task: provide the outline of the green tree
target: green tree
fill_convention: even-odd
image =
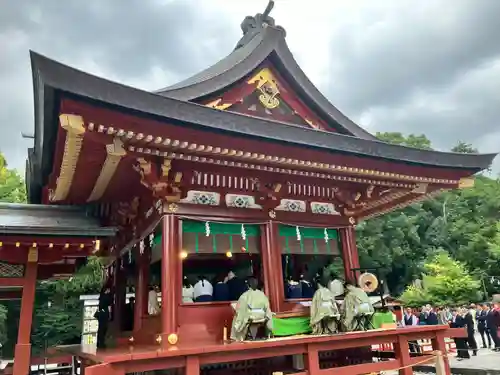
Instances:
[[[102,266],[99,258],[91,257],[87,265],[83,267],[69,280],[50,280],[41,282],[37,289],[36,307],[35,312],[32,336],[32,340],[35,352],[42,352],[47,347],[58,345],[79,343],[81,338],[82,324],[82,316],[83,308],[80,300],[80,296],[86,294],[95,294],[99,292],[102,284]]]
[[[423,289],[419,289],[414,287],[408,287],[400,298],[407,304],[412,305],[421,305],[427,303],[440,306],[445,305],[459,305],[468,303],[478,300],[478,292],[480,288],[480,282],[470,274],[463,263],[455,260],[445,251],[439,250],[436,254],[429,258],[424,265]]]
[[[0,202],[17,203],[21,203],[26,202],[26,192],[25,185],[23,180],[16,170],[9,169],[6,161],[4,156],[0,151]]]
[[[0,202],[11,203],[21,203],[26,202],[26,191],[24,181],[17,171],[9,168],[4,156],[0,151]],[[19,323],[17,323],[19,307],[17,301],[7,301],[0,304],[0,342],[4,348],[4,355],[8,354],[12,350],[17,338],[17,328],[14,333],[13,327],[17,327]]]
[[[410,134],[409,136],[405,136],[399,132],[377,132],[376,137],[385,142],[400,145],[417,148],[426,149],[432,149],[431,145],[431,141],[423,134],[419,135]]]
[[[478,150],[471,145],[471,144],[461,141],[459,141],[457,145],[454,146],[451,150],[452,152],[461,153],[469,153],[473,154],[474,153],[478,153]]]
[[[362,267],[378,266],[392,293],[399,294],[416,278],[420,278],[424,270],[425,260],[439,249],[444,249],[455,259],[463,263],[471,274],[481,277],[500,275],[500,264],[498,254],[500,246],[500,229],[498,225],[500,218],[500,180],[478,175],[474,188],[446,192],[436,197],[361,223],[357,228],[357,241]],[[384,141],[409,146],[417,146],[423,148],[431,148],[430,142],[423,136],[414,136],[406,137],[399,133],[381,133],[377,135]],[[461,142],[453,150],[463,152],[478,152],[471,145]],[[488,283],[488,293],[500,292],[494,283]]]

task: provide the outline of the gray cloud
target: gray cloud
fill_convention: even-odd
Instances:
[[[446,150],[459,140],[471,142],[482,151],[495,151],[500,142],[496,121],[500,116],[500,92],[497,88],[500,76],[500,46],[496,39],[500,32],[500,2],[496,0],[454,0],[452,7],[449,1],[435,0],[423,3],[417,0],[380,0],[376,2],[313,2],[306,8],[299,4],[278,0],[274,12],[277,22],[287,28],[289,45],[312,79],[341,110],[373,131],[400,131],[406,133],[423,133],[431,138],[435,146]],[[231,2],[220,0],[161,0],[140,2],[127,0],[45,1],[25,0],[5,2],[0,13],[0,128],[0,150],[5,153],[11,165],[22,168],[29,142],[20,138],[20,130],[30,131],[33,127],[32,88],[28,49],[33,49],[52,58],[84,70],[145,89],[161,88],[208,66],[231,51],[240,36],[239,24],[245,15],[261,11],[266,2],[245,1]]]

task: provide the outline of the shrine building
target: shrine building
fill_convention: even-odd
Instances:
[[[23,299],[13,375],[26,375],[30,361],[30,334],[36,280],[70,275],[92,254],[103,258],[108,285],[114,290],[112,349],[96,350],[92,343],[59,349],[79,356],[86,375],[121,374],[161,370],[185,374],[268,373],[272,371],[302,374],[359,374],[396,369],[407,375],[418,360],[408,355],[408,340],[430,338],[435,350],[445,351],[444,339],[453,333],[446,325],[316,337],[310,335],[248,343],[228,343],[223,340],[233,317],[232,298],[200,302],[183,300],[183,283],[204,276],[215,286],[231,273],[241,278],[253,276],[258,279],[278,320],[307,313],[309,297],[287,295],[286,280],[301,276],[310,278],[325,267],[337,271],[338,277],[355,282],[362,271],[355,242],[357,223],[432,197],[446,190],[473,186],[473,175],[489,167],[495,154],[463,154],[420,149],[382,142],[345,116],[311,82],[295,60],[287,44],[285,31],[269,15],[270,7],[262,14],[245,18],[241,25],[243,35],[228,56],[201,72],[172,86],[149,92],[97,77],[31,52],[34,91],[35,131],[34,146],[28,150],[26,177],[29,205],[0,205],[0,261],[3,297]],[[384,342],[394,345],[394,359],[379,362],[338,352]],[[133,325],[124,328],[126,293],[135,290]],[[148,313],[148,293],[157,286],[162,306],[157,315]],[[299,355],[305,358],[304,369],[292,370],[287,358]]]

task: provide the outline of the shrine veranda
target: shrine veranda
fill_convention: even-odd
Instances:
[[[175,85],[151,93],[84,73],[31,51],[34,92],[35,128],[34,146],[28,150],[26,177],[29,205],[0,205],[0,278],[2,298],[21,298],[21,314],[13,375],[26,375],[30,362],[30,336],[36,280],[70,276],[91,254],[106,258],[108,282],[115,292],[112,327],[113,348],[97,351],[93,345],[58,348],[80,358],[86,375],[131,373],[158,370],[190,374],[262,373],[283,372],[302,374],[360,374],[399,368],[401,374],[412,374],[411,365],[427,358],[409,356],[407,342],[416,339],[431,339],[433,348],[446,353],[445,338],[463,334],[446,326],[419,327],[361,332],[319,337],[308,335],[257,342],[228,344],[222,340],[233,314],[230,302],[183,303],[181,294],[183,275],[204,265],[231,267],[241,261],[258,277],[277,317],[307,316],[307,304],[301,299],[286,299],[284,279],[291,261],[304,267],[321,259],[336,259],[346,280],[356,281],[360,268],[355,229],[359,222],[431,197],[449,189],[473,187],[473,175],[490,166],[495,154],[460,154],[418,149],[381,142],[345,116],[319,92],[300,68],[286,44],[286,33],[267,12],[246,18],[242,24],[243,36],[232,53],[206,70]],[[147,312],[147,296],[152,273],[157,274],[162,296],[160,315],[150,316]],[[121,330],[126,289],[132,278],[136,299],[132,330]],[[394,355],[391,360],[374,362],[370,347],[376,344],[392,344]],[[302,357],[303,368],[296,363]]]

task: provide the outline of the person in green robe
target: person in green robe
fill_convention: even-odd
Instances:
[[[235,341],[244,341],[246,338],[251,325],[265,325],[268,336],[272,331],[272,313],[270,309],[269,299],[262,291],[258,289],[258,281],[254,278],[249,278],[248,283],[249,289],[241,295],[235,308],[235,315],[233,319],[230,338]]]
[[[374,311],[374,309],[366,292],[352,284],[348,282],[345,285],[346,294],[341,309],[342,320],[344,328],[347,332],[367,330],[371,328],[371,321]]]
[[[313,334],[333,334],[338,332],[338,326],[340,315],[338,307],[334,295],[327,286],[328,286],[331,279],[330,277],[317,277],[316,281],[318,288],[313,297],[310,309],[310,323]]]

